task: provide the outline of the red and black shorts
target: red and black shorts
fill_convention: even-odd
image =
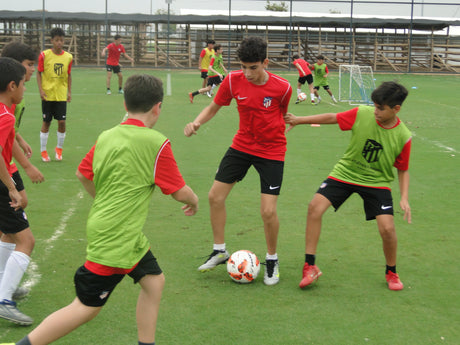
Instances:
[[[309,85],[313,83],[313,78],[312,74],[307,74],[309,75],[303,76],[298,78],[298,82],[303,85],[304,85],[306,81],[308,84]]]
[[[14,210],[10,204],[11,200],[8,189],[0,180],[0,231],[6,234],[9,233],[15,234],[30,227],[25,213],[23,209]],[[13,181],[15,182],[16,188],[19,192],[24,190],[24,185],[21,176],[17,170],[12,176]]]
[[[112,72],[116,74],[120,73],[121,71],[121,66],[119,65],[106,65],[106,68],[107,72]]]
[[[46,122],[51,122],[53,118],[57,120],[66,120],[67,105],[67,101],[48,101],[42,100],[42,111],[43,121]]]

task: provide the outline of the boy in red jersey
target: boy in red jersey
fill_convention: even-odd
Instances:
[[[134,61],[126,52],[124,47],[121,43],[121,35],[114,35],[114,42],[110,44],[104,48],[101,54],[104,58],[107,51],[108,53],[106,64],[107,76],[106,82],[107,90],[107,95],[111,94],[110,86],[111,80],[112,72],[117,74],[118,78],[118,83],[119,89],[118,93],[123,94],[123,88],[122,90],[123,82],[123,77],[121,72],[121,68],[119,63],[120,55],[122,55],[133,63]]]
[[[29,325],[33,322],[31,318],[18,310],[12,297],[30,262],[30,256],[34,243],[33,236],[26,216],[24,212],[25,202],[18,190],[23,189],[23,185],[18,184],[13,175],[14,171],[11,162],[15,135],[14,125],[15,119],[12,108],[14,104],[19,104],[23,98],[26,69],[22,64],[12,58],[2,57],[0,61],[0,148],[2,159],[0,166],[0,228],[3,233],[8,235],[15,245],[14,250],[8,255],[0,285],[0,317],[21,325]]]
[[[364,201],[366,220],[376,220],[382,240],[386,266],[385,277],[390,290],[402,290],[403,286],[396,271],[397,239],[393,214],[393,203],[390,185],[394,178],[393,167],[397,168],[401,197],[400,206],[404,213],[404,218],[411,224],[411,212],[408,200],[409,188],[409,160],[411,148],[411,133],[397,116],[408,93],[403,86],[394,82],[383,82],[372,94],[373,106],[361,106],[342,113],[330,113],[301,117],[288,114],[284,118],[290,126],[288,130],[299,124],[338,124],[342,130],[351,130],[352,134],[349,146],[343,157],[335,166],[329,176],[321,185],[308,207],[305,260],[300,288],[304,288],[317,280],[322,273],[315,264],[315,256],[321,230],[322,216],[331,205],[336,211],[352,193],[358,193]]]
[[[241,62],[242,70],[229,73],[222,83],[213,101],[196,118],[193,122],[187,124],[184,130],[185,136],[192,136],[204,124],[213,118],[222,106],[228,106],[234,98],[237,102],[240,121],[240,127],[233,139],[233,143],[222,160],[209,194],[211,224],[214,238],[213,251],[205,263],[198,268],[201,272],[208,271],[225,262],[229,258],[224,239],[226,216],[225,201],[235,184],[244,178],[249,168],[253,165],[259,174],[261,187],[261,214],[263,222],[267,247],[266,268],[263,282],[269,286],[279,283],[279,264],[276,250],[279,227],[277,211],[277,199],[280,192],[282,182],[286,147],[285,126],[283,118],[287,111],[292,89],[288,81],[267,71],[267,43],[258,37],[251,37],[242,41],[237,53]]]
[[[63,146],[66,134],[67,103],[71,103],[71,87],[72,83],[71,74],[71,70],[73,59],[72,55],[62,49],[64,44],[65,34],[64,30],[60,28],[53,28],[50,33],[51,37],[52,48],[42,51],[39,57],[37,79],[40,96],[42,100],[42,108],[43,120],[40,135],[40,144],[42,161],[46,162],[50,162],[50,158],[47,152],[47,145],[49,134],[50,125],[53,118],[58,121],[57,138],[57,144],[55,150],[55,156],[56,160],[61,161],[62,157]]]
[[[183,204],[182,210],[186,216],[193,216],[198,210],[198,198],[190,187],[186,185],[176,163],[169,140],[159,132],[153,129],[160,115],[163,93],[161,80],[151,75],[133,75],[127,79],[124,90],[125,105],[129,115],[126,121],[100,134],[95,144],[80,163],[76,174],[85,189],[94,199],[88,218],[86,227],[87,239],[87,252],[85,264],[77,269],[74,279],[77,297],[67,306],[51,314],[16,345],[40,345],[49,344],[61,338],[97,316],[121,280],[128,274],[141,287],[137,303],[136,313],[138,345],[155,345],[156,325],[165,278],[161,268],[152,252],[149,241],[143,232],[144,225],[148,214],[152,194],[156,185],[165,194],[171,195],[173,199]]]
[[[301,102],[298,97],[301,92],[302,92],[301,87],[307,82],[310,91],[311,103],[315,105],[315,96],[313,84],[313,78],[312,73],[309,67],[309,63],[303,59],[301,59],[297,54],[292,56],[294,60],[293,63],[296,68],[297,68],[299,75],[297,86],[297,99],[295,103],[297,104]]]

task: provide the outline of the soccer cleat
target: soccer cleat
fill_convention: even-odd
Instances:
[[[194,97],[192,93],[191,92],[188,94],[189,96],[190,103],[193,103],[193,99]]]
[[[385,277],[388,284],[389,289],[394,291],[398,291],[403,289],[404,285],[403,284],[400,280],[398,274],[388,271],[388,272]]]
[[[316,101],[316,105],[317,104],[321,103],[321,99],[322,101],[321,97],[317,97]]]
[[[107,95],[111,95],[111,91],[109,88],[106,93]]]
[[[56,160],[61,161],[62,161],[62,148],[57,148],[56,146],[55,151],[55,156]]]
[[[332,95],[332,99],[334,103],[337,103],[337,101],[335,97],[333,96]]]
[[[50,159],[48,154],[46,150],[41,152],[42,161],[45,162],[50,162]]]
[[[218,250],[213,250],[213,251],[209,256],[205,263],[198,268],[199,271],[204,272],[210,271],[220,264],[224,264],[228,259],[229,258],[229,254],[226,250],[222,251]]]
[[[305,262],[303,270],[302,279],[298,287],[303,288],[318,280],[318,279],[322,274],[322,273],[316,265],[310,265],[306,263]]]
[[[312,106],[313,105],[317,105],[316,101],[313,99],[311,101]]]
[[[4,300],[0,302],[0,318],[2,318],[23,326],[28,326],[33,323],[33,319],[19,311],[16,306],[15,302],[4,299]]]
[[[30,293],[30,289],[29,289],[25,287],[18,287],[15,292],[14,292],[12,296],[13,300],[16,300],[21,299],[25,297]]]
[[[206,94],[209,98],[212,98],[212,95],[210,91],[207,91]]]
[[[299,104],[300,102],[301,101],[297,98],[295,102],[295,104]]]
[[[118,93],[120,94],[124,94],[124,93],[123,89],[119,89]]]
[[[267,285],[274,285],[278,283],[279,281],[279,261],[277,260],[266,260],[265,267],[264,279],[264,283]]]

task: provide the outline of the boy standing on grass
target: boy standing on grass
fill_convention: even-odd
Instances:
[[[50,158],[47,152],[47,145],[50,125],[53,117],[58,121],[57,140],[57,145],[55,149],[55,159],[61,162],[63,146],[66,134],[66,124],[67,102],[71,102],[71,70],[73,58],[71,54],[63,50],[65,35],[64,31],[60,28],[53,28],[50,33],[51,37],[52,48],[42,52],[39,57],[37,79],[42,105],[43,121],[40,136],[41,157],[43,162],[50,162]]]
[[[277,213],[277,201],[282,182],[286,147],[285,126],[283,118],[287,111],[292,89],[288,81],[267,71],[268,62],[267,53],[267,43],[258,37],[251,37],[243,40],[237,52],[243,70],[231,72],[224,80],[211,104],[201,111],[194,121],[185,125],[184,134],[188,137],[196,133],[201,126],[213,118],[222,106],[228,106],[234,98],[237,103],[240,120],[239,129],[233,139],[233,143],[226,153],[221,162],[209,194],[211,224],[214,240],[213,251],[205,263],[197,269],[203,272],[208,271],[226,262],[229,256],[226,247],[224,238],[226,218],[226,210],[225,201],[235,184],[243,179],[250,167],[254,166],[260,176],[261,196],[261,214],[263,222],[267,247],[266,266],[264,282],[267,286],[279,283],[279,263],[276,249],[279,229],[279,221]]]
[[[329,113],[311,116],[297,117],[289,113],[285,117],[286,123],[290,125],[289,130],[299,124],[338,124],[341,129],[353,131],[350,143],[342,159],[336,164],[328,178],[324,181],[309,204],[306,229],[306,242],[305,261],[300,288],[304,288],[317,280],[322,273],[315,264],[315,257],[321,229],[322,216],[331,205],[337,210],[351,194],[358,193],[364,201],[366,220],[376,219],[379,232],[383,242],[383,250],[386,262],[385,276],[390,290],[400,290],[404,288],[396,271],[397,247],[397,239],[393,214],[393,202],[390,187],[394,178],[393,167],[397,168],[401,197],[400,206],[404,213],[404,218],[411,224],[411,211],[408,200],[409,194],[409,160],[411,148],[411,133],[396,115],[409,92],[401,85],[394,82],[384,82],[370,95],[375,106],[361,106],[342,113]]]
[[[30,146],[18,132],[19,128],[25,108],[25,103],[24,98],[19,104],[11,106],[14,110],[15,120],[15,141],[13,144],[13,157],[23,168],[33,183],[40,183],[44,181],[43,175],[29,160],[32,154],[32,150]],[[2,51],[2,57],[10,57],[21,63],[26,69],[25,83],[29,81],[35,69],[35,63],[37,55],[30,46],[17,41],[13,41],[5,46]],[[10,274],[5,271],[6,265],[9,258],[16,248],[15,242],[10,234],[2,234],[0,241],[0,283],[4,274],[7,278]],[[15,162],[11,162],[12,177],[16,183],[16,187],[20,194],[23,200],[24,209],[28,203],[27,196],[21,176],[14,163]],[[13,300],[21,298],[28,294],[30,290],[25,287],[17,287],[12,296]],[[34,248],[34,237],[30,236],[26,238],[30,242],[27,247]],[[9,268],[14,270],[14,267]]]
[[[113,71],[118,77],[118,84],[119,88],[118,93],[123,95],[123,88],[122,90],[123,80],[123,76],[121,72],[121,67],[119,63],[120,55],[123,54],[123,56],[132,62],[135,60],[129,56],[126,52],[124,47],[121,43],[121,36],[117,34],[114,37],[114,42],[110,44],[104,48],[101,54],[104,58],[107,51],[108,53],[106,64],[107,76],[106,82],[107,90],[107,95],[111,95],[110,84]]]
[[[207,43],[207,47],[203,48],[200,54],[199,60],[198,63],[198,68],[200,69],[201,73],[201,77],[203,80],[202,84],[202,88],[205,88],[207,84],[208,76],[208,71],[211,58],[215,53],[214,49],[215,41],[213,40],[209,40],[205,43]]]
[[[212,97],[213,89],[218,86],[223,80],[228,72],[223,63],[223,56],[222,58],[223,48],[219,45],[215,45],[215,55],[212,56],[209,66],[209,70],[211,71],[208,75],[207,87],[198,90],[189,94],[189,99],[192,104],[193,102],[193,98],[197,95],[206,93],[208,97]]]
[[[1,257],[3,273],[0,284],[0,317],[21,325],[30,325],[33,321],[30,317],[17,310],[16,304],[13,300],[13,296],[30,262],[30,257],[34,244],[34,239],[26,216],[24,211],[25,201],[19,191],[23,189],[22,181],[12,174],[17,170],[11,164],[12,157],[15,140],[15,118],[12,110],[13,104],[19,104],[23,98],[26,69],[22,64],[12,58],[0,57],[0,149],[3,160],[0,164],[0,229],[2,233],[8,236],[12,243],[7,245],[7,250],[1,250]]]
[[[158,78],[150,75],[133,75],[127,79],[124,90],[125,105],[128,112],[128,120],[102,133],[93,147],[81,162],[76,174],[86,190],[94,199],[87,221],[87,262],[77,270],[74,278],[77,296],[71,304],[51,314],[36,328],[16,344],[21,345],[42,345],[51,343],[96,317],[119,282],[128,275],[141,285],[137,306],[138,345],[155,345],[155,332],[164,280],[164,276],[158,262],[151,252],[149,242],[142,230],[149,210],[150,198],[156,184],[164,194],[170,194],[176,200],[185,204],[182,209],[186,216],[193,216],[198,211],[198,199],[192,189],[185,184],[174,158],[169,140],[160,133],[152,129],[160,115],[163,96],[162,83]]]
[[[314,72],[314,93],[317,98],[317,103],[321,103],[321,98],[318,92],[321,86],[327,91],[334,103],[337,103],[337,101],[330,89],[327,78],[329,73],[327,66],[324,62],[325,59],[323,55],[319,55],[315,64],[311,65],[311,68]]]
[[[301,102],[299,98],[300,93],[302,93],[301,87],[307,82],[310,91],[311,103],[315,105],[315,93],[313,85],[313,78],[312,73],[309,67],[309,63],[303,59],[300,58],[296,53],[293,57],[294,58],[293,65],[297,68],[299,75],[297,86],[297,99],[295,103],[297,104]]]

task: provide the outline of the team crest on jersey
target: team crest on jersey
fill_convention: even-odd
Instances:
[[[376,141],[371,139],[367,139],[363,149],[362,154],[365,159],[368,163],[373,163],[378,161],[380,155],[383,150],[383,146],[379,143]]]
[[[264,97],[264,99],[263,104],[265,108],[267,108],[271,106],[272,98],[273,97]]]
[[[62,63],[55,63],[54,66],[54,70],[55,74],[59,76],[62,75],[64,66]]]

